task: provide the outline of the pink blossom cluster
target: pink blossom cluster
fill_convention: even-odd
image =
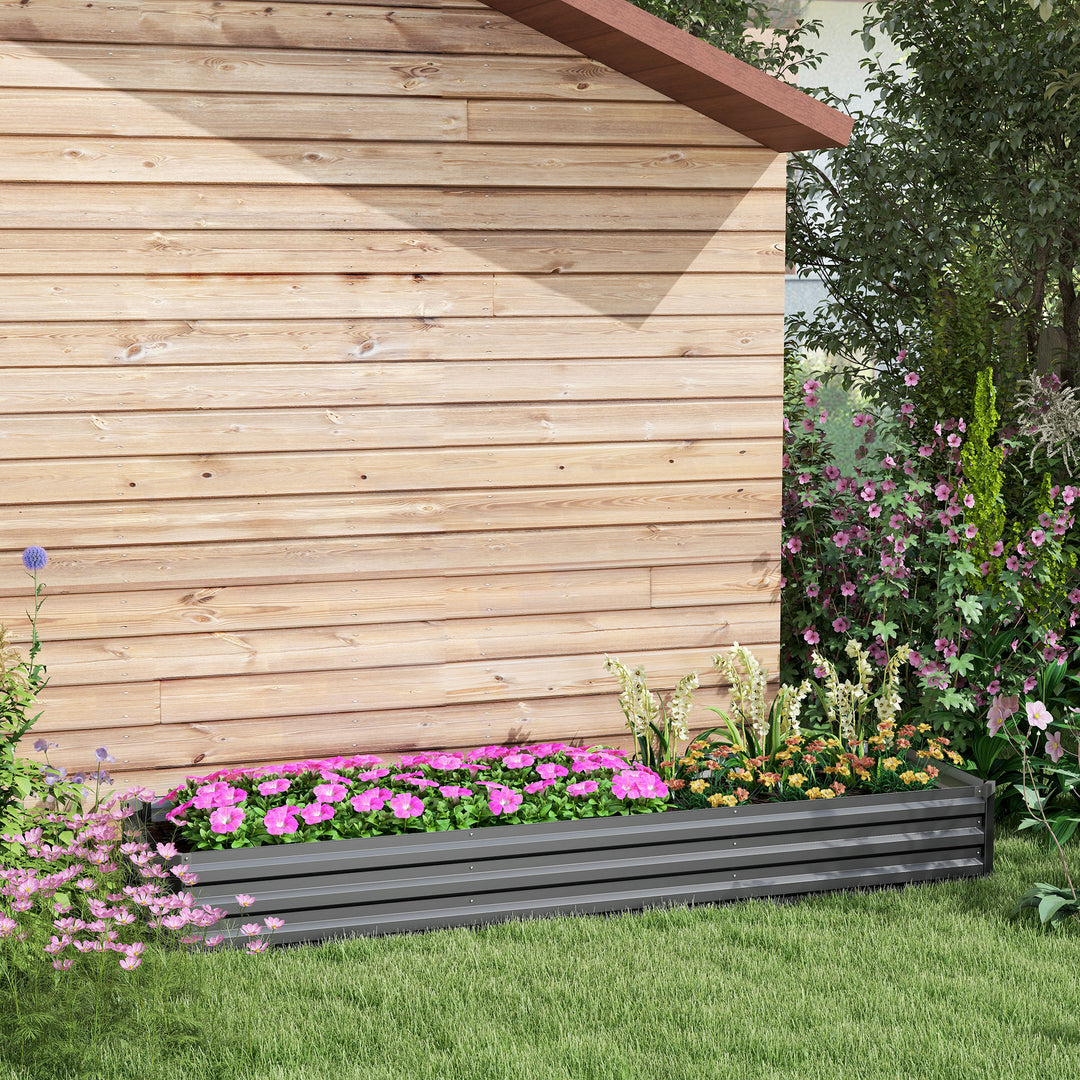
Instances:
[[[581,748],[562,743],[546,743],[520,747],[487,746],[471,751],[403,754],[395,767],[371,755],[222,772],[192,780],[169,795],[180,802],[166,814],[186,843],[195,848],[220,846],[219,836],[256,844],[303,839],[342,838],[413,829],[470,827],[476,825],[596,816],[606,799],[611,813],[619,803],[636,805],[632,813],[661,808],[669,793],[660,777],[608,747]]]
[[[43,917],[52,927],[42,951],[58,971],[70,970],[79,954],[117,953],[121,970],[132,971],[140,966],[147,944],[142,940],[148,930],[160,938],[164,933],[184,944],[219,945],[225,934],[209,933],[227,913],[219,909],[196,903],[192,893],[177,890],[177,885],[194,885],[196,878],[183,866],[164,867],[179,854],[172,843],[123,842],[119,823],[132,813],[124,804],[133,795],[145,799],[153,797],[149,791],[136,791],[90,815],[48,813],[43,819],[47,825],[67,827],[73,835],[67,844],[48,843],[42,825],[3,838],[23,848],[30,865],[0,867],[0,937],[16,936],[26,939],[30,931],[19,929],[19,916],[30,912],[38,926]],[[123,884],[122,862],[142,879],[139,883]]]

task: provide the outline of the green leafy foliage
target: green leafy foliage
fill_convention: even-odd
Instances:
[[[873,56],[863,62],[874,107],[855,111],[856,127],[846,149],[793,155],[789,191],[788,256],[801,273],[821,276],[829,296],[822,308],[797,318],[788,327],[796,344],[825,350],[879,376],[871,385],[886,396],[901,393],[895,356],[906,347],[918,364],[936,365],[935,338],[954,321],[949,295],[963,302],[972,265],[987,274],[994,306],[982,306],[987,329],[1012,339],[1012,359],[1021,371],[1034,368],[1041,340],[1057,343],[1063,380],[1075,384],[1080,360],[1080,173],[1075,168],[1075,136],[1080,127],[1080,95],[1066,91],[1060,73],[1080,69],[1080,22],[1071,3],[1041,9],[1010,0],[882,0],[865,15],[864,41],[869,50],[884,35],[903,53],[904,64],[885,67]],[[967,362],[985,366],[976,349]],[[1048,99],[1048,88],[1057,82],[1062,89]]]
[[[993,554],[1004,532],[1005,515],[1001,491],[1003,480],[1002,466],[1004,455],[1002,448],[991,444],[996,439],[999,418],[995,405],[996,398],[992,368],[986,367],[977,374],[972,419],[968,425],[967,438],[961,450],[962,481],[960,489],[964,502],[970,495],[972,503],[965,518],[979,529],[970,549],[973,558],[977,563],[990,562],[990,581],[995,580],[1001,565],[1000,552]]]

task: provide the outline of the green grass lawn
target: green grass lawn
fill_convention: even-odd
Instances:
[[[95,1037],[85,1016],[48,1026],[23,1066],[17,1039],[5,1032],[0,1074],[18,1080],[84,1077],[100,1080],[483,1080],[890,1080],[1073,1080],[1080,1072],[1080,924],[1046,935],[1030,918],[1010,919],[1013,900],[1035,880],[1063,881],[1055,856],[1040,842],[1000,834],[992,878],[777,903],[765,901],[607,917],[567,918],[276,950],[265,954],[151,955],[132,977],[129,1022]]]

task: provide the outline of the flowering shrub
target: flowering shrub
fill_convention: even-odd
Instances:
[[[787,386],[783,554],[782,679],[812,665],[815,648],[835,654],[843,640],[851,636],[864,647],[871,663],[886,665],[898,640],[911,642],[906,668],[897,673],[900,687],[924,719],[963,741],[982,724],[978,716],[996,694],[1019,692],[1042,664],[1070,658],[1080,612],[1080,588],[1069,574],[1080,546],[1075,527],[1076,484],[1051,482],[1004,485],[1020,492],[1003,524],[997,511],[1002,485],[991,475],[996,468],[1014,468],[1031,444],[1032,423],[999,431],[999,446],[991,446],[990,432],[996,428],[992,384],[984,379],[977,397],[971,449],[964,440],[969,428],[963,419],[935,421],[921,440],[913,403],[904,402],[896,415],[857,413],[851,423],[864,434],[854,475],[842,476],[828,449],[822,428],[827,419],[818,401],[819,380]],[[907,371],[905,383],[917,387],[919,373]]]
[[[178,804],[167,814],[179,840],[193,849],[250,847],[268,844],[374,836],[413,831],[435,831],[662,811],[670,793],[660,776],[644,766],[632,764],[614,750],[549,743],[521,747],[489,746],[467,753],[426,753],[403,755],[394,766],[371,754],[301,762],[275,767],[226,770],[188,781],[165,797]]]

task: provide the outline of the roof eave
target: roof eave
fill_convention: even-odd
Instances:
[[[776,151],[783,152],[846,146],[854,123],[850,117],[623,0],[483,0],[489,6],[513,18]]]

